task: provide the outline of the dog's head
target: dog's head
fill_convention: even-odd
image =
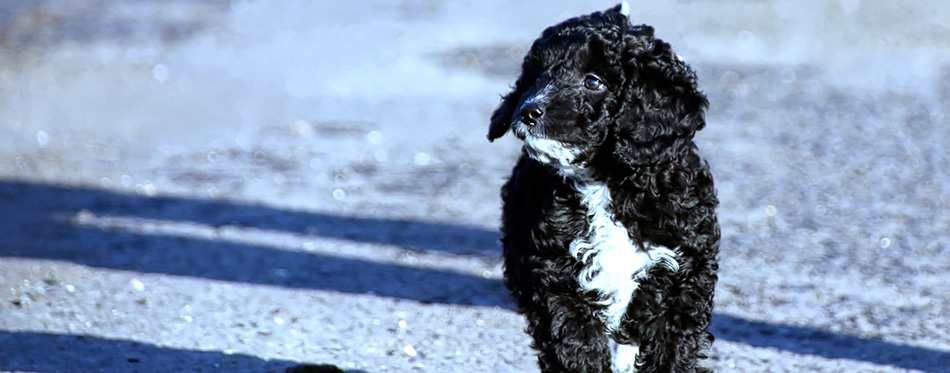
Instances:
[[[633,166],[652,164],[671,157],[688,147],[695,132],[704,127],[704,111],[707,105],[706,97],[698,90],[695,73],[673,53],[670,45],[654,37],[654,29],[648,25],[633,26],[619,6],[605,11],[570,19],[546,29],[534,43],[524,59],[520,77],[492,116],[488,139],[493,141],[510,130],[525,142],[525,148],[531,156],[541,162],[566,170],[584,168],[597,158],[606,157],[614,163]]]

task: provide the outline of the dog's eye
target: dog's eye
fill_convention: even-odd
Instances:
[[[603,91],[606,87],[604,83],[601,78],[592,74],[590,74],[585,77],[584,84],[585,88],[596,91]]]

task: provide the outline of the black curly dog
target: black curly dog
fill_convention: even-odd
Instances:
[[[672,52],[670,45],[654,37],[652,26],[632,26],[620,7],[567,20],[544,31],[523,60],[521,76],[490,119],[489,141],[511,131],[524,142],[521,156],[501,193],[503,201],[503,238],[506,282],[521,313],[525,313],[542,372],[684,372],[709,371],[697,365],[714,339],[708,331],[712,315],[720,230],[715,213],[718,203],[709,165],[700,158],[692,138],[705,125],[704,112],[709,102],[698,88],[696,74]]]

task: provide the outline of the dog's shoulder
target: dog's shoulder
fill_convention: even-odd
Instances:
[[[541,196],[550,196],[560,183],[558,177],[546,166],[539,163],[525,154],[522,154],[518,160],[508,180],[503,186],[501,192],[502,198],[506,205],[514,203],[518,203],[526,199],[530,200],[537,199]]]
[[[547,232],[547,235],[561,235],[554,232],[566,233],[579,229],[575,226],[583,225],[582,221],[585,214],[581,211],[580,200],[574,185],[549,166],[544,165],[526,155],[522,155],[514,168],[510,177],[500,190],[503,203],[503,226],[507,232],[540,229]]]

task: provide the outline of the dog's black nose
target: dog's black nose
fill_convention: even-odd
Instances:
[[[537,124],[539,119],[543,116],[544,112],[541,108],[537,103],[528,103],[521,109],[522,121],[523,123],[529,126],[533,126]]]

